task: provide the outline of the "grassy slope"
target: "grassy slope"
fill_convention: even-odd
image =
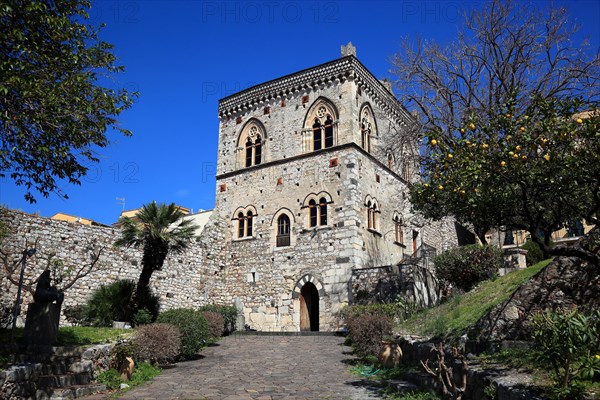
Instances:
[[[439,306],[424,310],[398,326],[398,330],[402,333],[423,336],[438,336],[442,335],[459,336],[482,317],[488,311],[496,305],[508,299],[511,294],[523,283],[549,264],[551,260],[545,260],[528,268],[508,274],[492,281],[486,281],[473,290],[461,296],[456,296]]]
[[[98,344],[112,342],[124,337],[130,336],[134,330],[117,329],[100,327],[59,327],[58,340],[57,345],[68,345],[73,346],[93,344]],[[0,340],[6,343],[10,341],[10,329],[0,329]],[[15,338],[18,343],[23,339],[23,328],[17,328],[15,334]]]

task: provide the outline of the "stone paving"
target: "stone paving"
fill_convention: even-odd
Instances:
[[[267,400],[284,399],[379,399],[383,398],[378,389],[369,382],[348,372],[348,363],[352,358],[347,347],[343,346],[343,338],[332,336],[257,336],[244,335],[226,337],[220,341],[218,345],[203,350],[201,359],[179,363],[174,368],[164,370],[160,376],[140,387],[134,389],[118,398],[125,399],[217,399],[222,400],[245,399]]]

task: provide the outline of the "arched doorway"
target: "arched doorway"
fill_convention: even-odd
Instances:
[[[300,331],[319,331],[319,293],[315,285],[310,282],[306,282],[303,286],[300,292]]]

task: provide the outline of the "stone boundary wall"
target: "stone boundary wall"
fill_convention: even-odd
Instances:
[[[37,253],[26,261],[24,282],[31,285],[48,266],[49,255],[60,264],[57,270],[65,274],[64,285],[68,280],[68,274],[90,262],[91,253],[101,249],[101,255],[94,271],[79,280],[65,292],[63,307],[83,304],[94,290],[101,285],[121,279],[137,280],[141,271],[142,250],[130,248],[117,248],[112,244],[119,236],[119,229],[111,227],[90,226],[54,220],[13,210],[0,209],[0,220],[9,228],[10,234],[2,242],[2,250],[9,253],[8,262],[18,261],[27,241],[30,247],[36,242]],[[154,273],[151,280],[151,286],[155,294],[160,296],[161,310],[183,307],[197,307],[209,303],[232,304],[233,299],[226,296],[222,289],[223,283],[219,276],[225,264],[223,248],[227,224],[214,214],[198,238],[186,252],[168,257],[162,270]],[[13,306],[17,295],[17,287],[8,280],[3,260],[0,260],[0,305],[4,313]],[[21,311],[18,321],[19,325],[23,325],[28,304],[33,300],[29,292],[23,290]]]
[[[483,366],[470,360],[467,367],[467,385],[462,400],[476,400],[487,399],[486,388],[493,387],[495,392],[494,400],[546,400],[546,398],[538,395],[533,387],[534,383],[533,378],[528,374],[508,369],[500,365],[496,366],[487,364]],[[435,355],[432,351],[434,344],[409,338],[402,338],[401,345],[403,355],[401,364],[421,368],[420,361],[425,362],[431,358],[430,367],[435,359]],[[432,377],[423,373],[416,376],[419,386],[432,388]],[[447,351],[446,357],[447,363],[451,358]]]
[[[389,303],[394,302],[401,298],[406,299],[422,307],[426,307],[436,304],[439,300],[440,295],[438,283],[432,272],[423,266],[411,264],[401,264],[399,265],[354,269],[352,275],[352,298],[354,303],[362,304],[373,303]]]

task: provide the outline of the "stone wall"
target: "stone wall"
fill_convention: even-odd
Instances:
[[[90,226],[54,220],[17,211],[2,210],[0,217],[12,232],[4,241],[2,248],[9,253],[9,262],[18,261],[27,241],[30,248],[33,243],[37,250],[35,255],[27,260],[25,272],[25,284],[36,287],[32,284],[48,265],[48,256],[53,255],[52,259],[59,263],[58,271],[64,273],[63,285],[67,283],[73,272],[90,263],[90,255],[94,252],[101,251],[97,267],[92,273],[80,279],[66,291],[64,306],[83,304],[92,292],[101,285],[122,279],[137,280],[141,271],[140,262],[142,254],[139,249],[114,247],[113,243],[120,236],[117,228]],[[231,304],[232,300],[222,289],[223,281],[221,275],[225,262],[223,248],[225,223],[215,215],[207,225],[201,235],[185,253],[168,257],[162,270],[153,274],[151,284],[155,294],[159,295],[162,310],[180,307],[196,307],[208,303]],[[0,284],[2,308],[12,307],[16,298],[16,286],[8,281],[3,264],[1,267]],[[23,324],[27,305],[32,301],[31,293],[24,291],[19,324]]]
[[[358,304],[381,303],[392,303],[401,298],[423,307],[431,306],[437,303],[440,295],[438,283],[431,271],[421,265],[411,264],[400,264],[398,265],[357,269],[353,270],[352,279],[352,302]]]

